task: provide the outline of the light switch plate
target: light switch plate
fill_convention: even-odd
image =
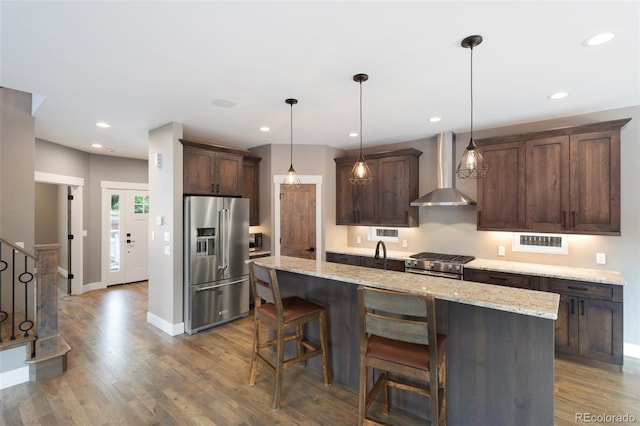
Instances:
[[[169,231],[165,231],[167,232],[164,232],[164,241],[166,242],[170,242],[171,240],[171,233]]]
[[[596,263],[599,264],[603,265],[606,264],[606,254],[604,253],[596,253]]]
[[[171,255],[171,246],[167,246],[169,245],[165,246],[164,247],[164,255],[169,256]]]
[[[501,256],[505,256],[505,246],[498,246],[498,255]]]

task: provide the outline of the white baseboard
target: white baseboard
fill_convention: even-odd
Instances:
[[[172,336],[175,336],[184,333],[184,322],[173,324],[147,311],[147,322],[154,326],[158,328],[162,331]]]
[[[640,345],[637,345],[629,343],[624,343],[623,347],[623,351],[624,355],[629,357],[636,358],[640,359]]]
[[[90,283],[83,285],[83,289],[82,293],[87,293],[85,292],[96,290],[104,289],[107,287],[101,282],[93,282],[95,283]]]
[[[12,386],[27,382],[29,381],[29,369],[28,365],[23,367],[1,373],[0,374],[0,389],[4,389]]]

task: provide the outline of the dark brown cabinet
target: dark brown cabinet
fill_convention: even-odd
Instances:
[[[350,265],[367,267],[379,269],[384,269],[384,260],[382,259],[367,256],[363,256],[330,252],[326,252],[326,261],[329,262],[345,264]],[[396,259],[387,259],[387,270],[391,270],[400,272],[404,272],[404,261]]]
[[[560,293],[560,303],[558,317],[555,323],[556,351],[577,355],[610,363],[622,365],[623,359],[623,290],[621,286],[550,278],[541,278],[541,288],[548,291]]]
[[[260,225],[259,208],[259,163],[261,159],[260,157],[245,156],[243,163],[243,186],[242,197],[250,200],[249,209],[250,207],[250,225],[255,226]]]
[[[559,293],[558,316],[554,324],[555,332],[555,352],[570,354],[614,364],[622,365],[623,359],[623,286],[545,277],[541,277],[493,271],[478,270],[466,268],[464,272],[464,280],[471,281]]]
[[[538,277],[516,274],[493,271],[489,271],[469,269],[464,269],[464,280],[490,284],[534,290],[538,290]]]
[[[198,195],[241,196],[243,188],[243,154],[230,151],[217,151],[215,147],[205,148],[197,146],[184,146],[183,155],[183,190],[184,194]]]
[[[422,152],[414,149],[367,155],[366,160],[374,179],[372,183],[367,185],[352,185],[349,181],[349,176],[356,159],[352,158],[336,158],[336,225],[370,225],[404,227],[413,227],[418,226],[418,207],[411,207],[410,202],[418,198],[418,159]]]
[[[489,168],[487,176],[477,181],[478,199],[478,230],[528,231],[620,235],[620,129],[631,119],[625,119],[576,127],[485,139],[476,141],[484,155]]]

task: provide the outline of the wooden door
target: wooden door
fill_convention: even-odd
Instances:
[[[560,136],[528,141],[526,143],[526,225],[530,230],[556,232],[566,229],[568,225],[569,205],[569,136]]]
[[[579,309],[579,353],[590,358],[612,363],[621,364],[623,356],[622,349],[623,345],[622,340],[622,303],[602,300],[581,298]]]
[[[378,225],[383,223],[379,218],[380,198],[379,198],[381,179],[380,180],[379,164],[379,159],[365,159],[373,177],[373,181],[369,184],[356,186],[357,195],[356,199],[357,205],[357,223],[361,225]]]
[[[571,181],[570,196],[570,226],[573,231],[591,233],[620,233],[620,136],[619,131],[606,131],[574,135],[570,136],[570,177]]]
[[[579,331],[578,314],[578,305],[579,301],[577,297],[560,294],[558,313],[558,317],[554,323],[555,333],[555,350],[559,352],[574,354],[578,354],[579,349],[578,342]]]
[[[489,169],[487,176],[477,181],[478,201],[478,223],[477,228],[481,230],[521,230],[525,228],[525,145],[523,141],[488,145],[480,147]]]
[[[215,194],[222,196],[241,196],[243,189],[243,181],[242,177],[243,167],[243,159],[242,155],[232,153],[218,152],[214,154],[216,157],[214,174]]]
[[[357,192],[355,186],[349,182],[349,176],[354,163],[348,162],[336,162],[336,225],[348,225],[357,223],[357,214],[355,201]]]
[[[409,217],[419,208],[410,206],[410,202],[418,198],[417,187],[413,188],[411,184],[410,174],[411,170],[411,160],[414,159],[417,167],[417,157],[405,156],[398,156],[396,157],[383,158],[379,160],[379,192],[380,196],[379,205],[379,222],[393,226],[405,226],[409,225]]]
[[[242,197],[249,199],[250,216],[249,223],[252,226],[260,225],[259,210],[259,164],[260,158],[254,157],[245,157],[243,161],[243,188]]]
[[[188,147],[184,147],[183,156],[183,162],[184,166],[183,175],[183,192],[186,194],[193,194],[208,195],[212,194],[212,171],[214,167],[215,154],[205,150]]]
[[[316,187],[312,184],[295,185],[295,189],[286,189],[286,185],[281,185],[280,200],[280,251],[281,255],[312,259],[316,259]]]

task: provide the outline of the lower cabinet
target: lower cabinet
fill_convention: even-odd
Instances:
[[[559,353],[565,353],[619,365],[623,364],[623,290],[622,286],[544,277],[531,276],[492,271],[465,269],[464,280],[523,288],[536,289],[560,294],[558,317],[555,323],[555,350]]]
[[[326,252],[326,261],[329,262],[345,264],[357,266],[361,266],[380,269],[384,269],[384,260],[382,259],[366,256],[362,256],[330,252]],[[404,272],[404,261],[395,259],[387,259],[387,270],[391,270],[400,272]]]

